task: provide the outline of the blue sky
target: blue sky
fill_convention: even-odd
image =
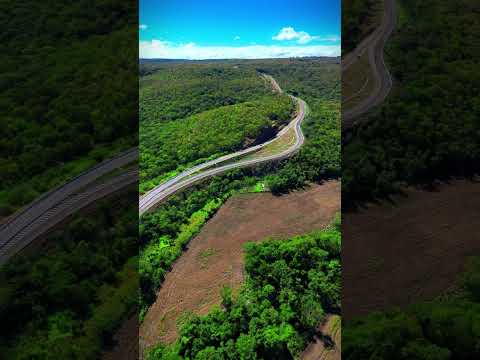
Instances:
[[[335,0],[171,0],[140,0],[140,25],[139,34],[140,58],[180,58],[195,59],[218,58],[252,58],[306,56],[340,56],[340,22],[341,0]]]

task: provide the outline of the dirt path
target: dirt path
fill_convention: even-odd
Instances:
[[[455,287],[467,256],[480,253],[480,183],[469,182],[458,180],[449,185],[440,185],[438,191],[432,192],[416,190],[407,190],[407,198],[398,197],[395,204],[387,203],[379,205],[371,205],[368,209],[355,213],[345,214],[342,220],[343,238],[342,245],[343,279],[342,312],[344,319],[395,306],[401,306],[422,300],[430,299]]]
[[[331,346],[325,346],[325,341],[315,336],[315,341],[310,344],[300,356],[301,360],[341,360],[341,318],[337,315],[328,315],[323,324],[318,329],[322,335],[328,337]]]
[[[331,181],[320,185],[314,185],[305,191],[300,191],[279,197],[274,196],[269,193],[257,194],[245,194],[231,198],[204,227],[199,235],[191,241],[188,249],[175,264],[172,270],[167,276],[155,302],[148,312],[140,329],[141,349],[151,346],[159,342],[169,343],[175,340],[177,336],[176,319],[186,312],[191,311],[197,314],[205,314],[212,306],[220,302],[219,291],[226,284],[237,288],[243,281],[243,244],[249,241],[258,241],[269,237],[286,238],[324,227],[340,209],[340,181]]]

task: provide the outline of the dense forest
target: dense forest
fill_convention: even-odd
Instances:
[[[389,41],[386,51],[388,66],[394,78],[394,89],[380,109],[369,116],[368,123],[346,135],[343,148],[342,203],[346,206],[351,206],[360,201],[383,197],[397,190],[401,184],[427,185],[438,179],[443,179],[453,176],[470,176],[480,171],[480,100],[478,88],[480,77],[478,70],[480,59],[480,47],[476,46],[480,29],[480,20],[476,13],[480,10],[478,2],[471,0],[463,0],[459,2],[399,0],[402,17],[397,30]]]
[[[456,359],[471,360],[480,358],[479,340],[480,336],[480,258],[473,258],[469,263],[468,269],[464,276],[464,291],[462,295],[438,299],[410,306],[408,309],[373,314],[365,318],[346,323],[343,329],[342,346],[342,359],[351,360],[361,359],[418,360],[451,360]]]
[[[291,119],[295,110],[295,103],[287,95],[270,95],[258,100],[220,107],[190,116],[186,118],[168,122],[159,122],[154,120],[142,123],[140,130],[140,172],[141,192],[148,190],[157,184],[156,178],[161,178],[166,173],[188,165],[195,161],[208,159],[225,153],[229,153],[254,144],[259,139],[265,141],[267,136],[273,137],[280,126],[288,123]]]
[[[341,93],[340,70],[340,58],[297,58],[294,59],[254,60],[247,64],[253,67],[260,72],[270,74],[277,80],[284,91],[300,98],[310,97],[326,101],[339,101]],[[303,99],[308,103],[307,99]]]
[[[248,243],[245,248],[245,266],[247,280],[237,295],[233,295],[231,288],[222,289],[222,306],[212,309],[207,316],[195,316],[184,323],[180,331],[180,340],[172,346],[159,345],[148,353],[148,360],[185,359],[294,359],[306,346],[316,332],[317,327],[327,313],[340,313],[341,270],[340,259],[341,240],[340,229],[340,219],[337,218],[331,228],[286,240],[269,240],[259,243]]]
[[[0,217],[7,215],[44,192],[74,176],[114,153],[135,145],[138,140],[137,59],[137,16],[136,2],[111,0],[93,1],[88,0],[70,1],[44,1],[20,0],[1,2],[0,20],[3,24],[0,36],[0,154]]]
[[[342,53],[347,53],[355,48],[363,38],[370,34],[379,24],[375,24],[376,8],[380,6],[381,1],[377,0],[342,0]]]
[[[0,331],[0,351],[2,359],[94,359],[99,357],[100,352],[112,343],[112,335],[124,319],[136,308],[138,296],[138,223],[137,190],[119,198],[104,201],[90,214],[78,214],[69,224],[47,236],[43,243],[33,245],[40,247],[41,251],[33,250],[13,259],[0,269],[0,320],[3,325]]]

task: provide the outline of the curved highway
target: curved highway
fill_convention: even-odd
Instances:
[[[91,203],[138,181],[138,171],[127,170],[122,174],[99,184],[93,184],[98,180],[112,171],[138,161],[138,148],[132,148],[91,168],[75,177],[70,181],[47,192],[13,215],[4,223],[0,227],[0,264],[4,263],[12,256],[34,240],[70,215]]]
[[[295,118],[283,129],[279,132],[275,138],[265,143],[230,154],[222,157],[199,165],[185,171],[168,181],[158,186],[141,197],[139,203],[139,215],[144,214],[175,193],[188,187],[200,181],[213,176],[218,175],[232,169],[248,167],[271,161],[284,159],[294,154],[303,144],[305,139],[301,129],[301,124],[305,116],[306,104],[304,101],[291,95],[289,95],[298,105],[298,112]],[[280,153],[256,159],[243,160],[233,163],[219,166],[224,162],[247,154],[255,152],[275,141],[293,127],[296,140],[292,146]],[[273,77],[266,75],[262,75],[271,82],[274,89],[279,92],[283,91]]]
[[[380,26],[371,34],[366,38],[350,53],[342,60],[342,71],[348,69],[360,57],[367,51],[370,66],[372,73],[374,86],[373,90],[366,99],[356,105],[352,108],[342,112],[342,128],[345,130],[355,125],[355,119],[372,108],[382,103],[390,91],[392,86],[392,79],[384,60],[384,50],[386,42],[395,28],[396,20],[396,9],[394,0],[384,0],[384,12]]]
[[[127,169],[121,174],[105,180],[99,181],[114,170],[124,167],[138,161],[138,148],[133,148],[99,164],[80,174],[68,182],[47,192],[19,211],[8,218],[0,227],[0,265],[5,262],[40,236],[48,231],[71,215],[94,202],[134,184],[138,182],[138,170]],[[224,172],[230,169],[244,167],[288,157],[301,147],[304,141],[300,126],[305,114],[305,103],[301,100],[291,96],[299,105],[298,114],[290,124],[279,132],[275,138],[265,143],[201,164],[190,169],[152,190],[140,199],[140,213],[145,212],[172,194],[208,177]],[[230,160],[257,151],[276,140],[292,128],[296,133],[296,142],[292,147],[278,154],[257,159],[245,160],[236,163],[218,166]],[[272,82],[272,86],[278,91],[282,91],[274,79],[266,75],[264,76]],[[210,169],[203,172],[199,172],[206,169]]]

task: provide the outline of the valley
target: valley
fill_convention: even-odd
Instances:
[[[146,110],[156,101],[153,94],[166,94],[152,88],[154,82],[147,79],[202,75],[206,81],[175,82],[176,91],[181,94],[183,86],[203,87],[194,101],[199,108],[198,113],[184,112],[185,118],[151,117],[152,111],[146,112],[140,124],[141,144],[141,189],[147,192],[141,201],[158,189],[173,183],[182,171],[192,178],[197,170],[200,176],[213,174],[172,194],[149,212],[141,212],[140,226],[141,342],[141,350],[152,359],[159,359],[170,351],[178,335],[198,321],[205,321],[216,312],[225,310],[225,291],[231,291],[235,299],[247,287],[243,256],[243,245],[273,237],[300,245],[298,237],[308,239],[311,232],[319,232],[333,221],[334,215],[340,210],[339,145],[340,137],[338,63],[335,59],[309,59],[240,60],[224,62],[189,62],[162,64],[148,63],[144,74],[146,96],[140,100]],[[291,121],[292,134],[286,126],[294,116],[294,98],[304,99],[308,107],[304,121]],[[168,146],[168,138],[197,143],[193,156],[178,157],[183,145]],[[319,319],[323,317],[321,307],[339,314],[339,305],[320,305],[317,295],[312,295],[312,311],[319,311]],[[217,174],[214,165],[210,171],[200,161],[213,162],[226,156],[225,170]],[[293,329],[303,340],[298,342],[299,349],[289,350],[298,355],[310,337],[304,328]],[[273,129],[271,145],[261,146],[270,140],[257,130],[266,125]],[[259,150],[236,158],[228,158],[228,151],[248,151],[249,146]],[[168,151],[173,151],[178,161],[176,167],[158,167],[168,165]],[[276,158],[277,154],[287,153],[289,147],[296,150],[289,156]],[[164,144],[172,149],[160,152],[154,148]],[[243,91],[242,86],[249,88],[253,84],[259,87],[254,91]],[[236,85],[236,97],[230,96],[228,89]],[[243,132],[236,134],[234,126],[238,121]],[[251,166],[234,168],[243,162],[251,162]],[[298,142],[298,133],[305,137],[305,142]],[[181,75],[171,75],[180,69],[186,71]],[[280,348],[271,351],[288,351],[279,344]],[[159,134],[165,133],[167,137],[160,141]],[[279,244],[271,239],[264,244]],[[169,87],[167,79],[161,85]],[[252,307],[261,305],[254,300]],[[207,150],[212,149],[224,149],[219,152]],[[177,329],[178,320],[184,324]],[[223,117],[227,121],[224,125],[220,122]],[[185,147],[187,152],[195,147]],[[237,108],[240,115],[236,121]]]

